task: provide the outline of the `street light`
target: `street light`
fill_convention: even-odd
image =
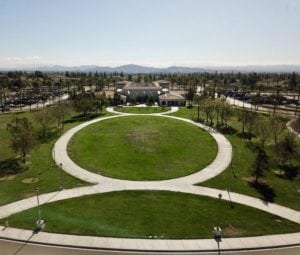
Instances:
[[[59,164],[60,170],[60,182],[61,182],[60,186],[60,190],[63,190],[64,189],[63,184],[63,172],[62,163]]]
[[[44,220],[41,219],[41,211],[39,197],[39,191],[40,193],[39,187],[36,188],[37,204],[37,208],[38,212],[36,224],[36,230],[40,230],[43,229],[44,225]]]
[[[215,240],[219,243],[221,240],[222,234],[222,230],[220,226],[220,208],[222,196],[221,192],[218,196],[219,199],[217,215],[217,220],[218,226],[214,227],[213,231],[214,237]]]

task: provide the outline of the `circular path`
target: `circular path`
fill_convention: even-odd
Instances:
[[[135,114],[125,113],[93,120],[81,124],[69,130],[59,138],[54,147],[53,152],[53,158],[58,165],[62,164],[63,170],[72,175],[78,178],[94,184],[94,185],[44,194],[40,196],[40,204],[43,204],[86,195],[127,190],[160,190],[171,191],[194,194],[216,198],[221,193],[223,199],[253,207],[295,222],[300,224],[300,212],[295,210],[271,203],[266,203],[259,199],[236,193],[206,187],[196,186],[193,184],[203,182],[216,176],[226,169],[230,163],[232,154],[232,146],[226,138],[215,130],[202,124],[194,122],[188,119],[164,115],[175,111],[179,108],[173,108],[170,112],[150,114]],[[157,117],[172,118],[193,124],[209,132],[214,138],[218,145],[218,153],[214,161],[209,165],[200,171],[190,175],[174,179],[158,181],[131,181],[115,179],[99,175],[88,171],[75,164],[69,157],[67,153],[67,145],[72,136],[80,130],[91,124],[113,118],[120,118],[133,115],[144,115]],[[170,240],[137,239],[117,238],[83,236],[48,233],[42,232],[32,236],[32,231],[12,228],[4,228],[0,233],[0,238],[24,241],[31,243],[49,245],[106,250],[110,250],[129,251],[190,252],[206,253],[212,251],[230,251],[258,249],[263,249],[275,247],[283,247],[300,245],[300,233],[254,237],[234,238],[225,238],[220,242],[210,239]],[[32,197],[5,205],[0,207],[0,219],[36,206],[36,197]],[[108,108],[107,111],[115,113],[112,108]]]

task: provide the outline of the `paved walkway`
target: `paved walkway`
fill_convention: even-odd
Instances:
[[[300,138],[300,133],[295,130],[292,126],[292,123],[297,119],[295,118],[293,119],[292,119],[289,121],[288,121],[286,125],[289,130],[293,133]]]
[[[162,190],[187,193],[217,198],[220,193],[222,194],[222,199],[256,208],[292,221],[300,224],[300,212],[295,210],[271,203],[264,203],[262,200],[241,194],[215,189],[199,186],[195,186],[194,184],[205,181],[216,176],[226,169],[231,162],[232,149],[231,145],[226,138],[215,130],[204,125],[187,119],[160,114],[146,114],[148,115],[160,118],[170,118],[191,123],[199,127],[208,131],[214,138],[218,145],[218,153],[215,159],[210,165],[198,172],[190,175],[169,180],[155,181],[131,181],[115,179],[98,175],[88,171],[78,166],[68,157],[66,149],[69,141],[74,134],[83,128],[94,123],[114,118],[121,118],[126,116],[141,115],[147,115],[145,114],[123,114],[92,120],[75,127],[66,132],[56,143],[53,150],[53,158],[57,164],[62,164],[63,170],[76,177],[83,180],[94,183],[94,185],[44,194],[40,196],[40,203],[43,204],[86,195],[126,190]],[[46,244],[56,244],[77,247],[87,247],[103,249],[110,249],[144,251],[216,251],[218,248],[218,243],[211,239],[175,240],[132,239],[120,238],[94,237],[45,233],[42,232],[32,236],[32,231],[12,228],[4,228],[0,233],[0,238],[7,238],[17,240],[29,240],[30,242]],[[223,239],[219,246],[220,250],[233,250],[284,246],[295,245],[300,245],[300,233],[254,237],[236,238],[229,238]],[[36,198],[32,197],[5,205],[0,207],[0,219],[36,206]],[[113,112],[113,109],[109,108],[108,111]],[[177,109],[172,108],[173,112]]]

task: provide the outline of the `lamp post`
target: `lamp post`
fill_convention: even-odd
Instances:
[[[197,93],[197,121],[200,122],[200,93]]]
[[[37,208],[38,212],[36,224],[36,230],[38,231],[42,229],[43,229],[44,225],[44,220],[42,220],[41,215],[41,211],[39,197],[39,191],[40,193],[39,187],[36,188],[37,202]]]
[[[217,224],[218,224],[213,230],[214,238],[218,243],[218,245],[221,240],[222,228],[221,230],[220,223],[220,208],[222,196],[221,192],[218,196],[219,200],[217,214]]]
[[[220,209],[222,196],[221,192],[218,196],[219,200],[219,201],[218,205],[219,203],[218,208],[218,226],[220,229]]]
[[[63,172],[62,163],[59,164],[60,170],[60,183],[61,181],[60,186],[60,190],[63,190],[64,189],[63,184]]]
[[[39,193],[39,187],[36,188],[37,203],[37,207],[38,213],[37,221],[38,223],[41,219],[41,212],[40,208]]]

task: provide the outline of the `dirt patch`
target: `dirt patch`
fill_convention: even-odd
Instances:
[[[153,146],[159,137],[159,131],[152,127],[150,129],[144,126],[142,127],[137,127],[133,128],[130,132],[125,135],[125,141],[143,151],[148,152],[155,152],[155,146]]]
[[[241,228],[236,227],[231,225],[228,226],[224,229],[223,230],[224,235],[227,237],[235,237],[242,236],[245,232],[245,230]]]
[[[32,197],[37,195],[36,194],[36,193],[27,193],[23,195],[24,200],[26,198]]]
[[[0,181],[10,181],[15,179],[16,177],[16,175],[10,175],[8,176],[0,177]]]
[[[27,179],[23,179],[22,182],[22,183],[29,184],[37,183],[39,180],[38,178],[25,178]]]

